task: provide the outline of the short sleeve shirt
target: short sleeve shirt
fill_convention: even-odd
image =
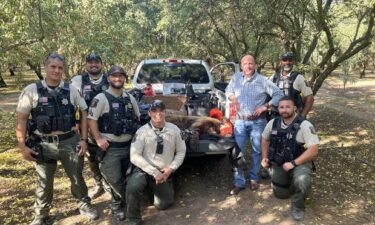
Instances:
[[[37,87],[35,83],[33,83],[24,88],[19,98],[18,105],[16,111],[22,113],[26,114],[30,114],[31,110],[37,106],[39,95],[38,97]],[[88,108],[84,100],[78,91],[74,86],[70,84],[69,86],[70,90],[70,99],[71,103],[75,106],[79,106],[81,110],[85,110]],[[49,92],[55,91],[59,91],[64,86],[64,82],[62,80],[60,83],[58,87],[54,90],[48,87],[44,79],[42,82],[43,87],[46,87]]]
[[[108,113],[109,113],[110,107],[107,98],[104,93],[100,93],[93,99],[90,106],[88,115],[88,119],[95,120],[97,121],[103,114]],[[132,139],[132,135],[127,134],[123,134],[119,136],[113,135],[115,134],[105,133],[100,133],[102,136],[113,142],[124,142],[128,141]],[[127,93],[123,89],[123,96],[125,97],[129,97],[133,107],[135,114],[139,119],[140,117],[140,113],[137,102],[133,96]],[[110,90],[112,89],[109,89],[105,91],[112,95],[118,97]]]
[[[314,127],[308,120],[304,120],[301,124],[300,128],[298,131],[296,135],[296,141],[300,143],[305,143],[307,147],[311,147],[310,146],[319,144],[319,139],[317,135]],[[274,120],[273,118],[266,126],[262,134],[262,137],[268,140],[270,140],[271,137],[272,127]],[[281,119],[281,127],[282,129],[286,129],[288,127]]]

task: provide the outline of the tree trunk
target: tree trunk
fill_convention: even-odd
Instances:
[[[10,75],[11,76],[15,76],[15,67],[14,66],[10,64],[8,68]]]
[[[26,60],[28,61],[26,62],[29,67],[33,70],[39,79],[39,80],[43,80],[44,79],[41,72],[41,66],[38,64],[33,64],[30,60]]]
[[[0,72],[0,88],[5,87],[7,87],[7,85],[4,80],[1,74],[1,70]]]
[[[365,78],[366,63],[363,63],[362,61],[360,68],[360,79]]]

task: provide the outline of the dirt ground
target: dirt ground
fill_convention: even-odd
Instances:
[[[375,158],[374,154],[375,142],[374,138],[375,118],[375,79],[367,78],[349,86],[344,93],[337,79],[328,79],[317,95],[315,102],[314,109],[309,118],[316,127],[321,140],[320,153],[316,162],[317,170],[313,175],[313,189],[306,206],[305,221],[298,223],[294,222],[290,215],[290,199],[281,200],[274,197],[271,189],[270,180],[261,180],[260,189],[254,193],[247,188],[237,196],[229,196],[232,180],[231,170],[227,157],[221,158],[194,158],[186,160],[175,176],[176,194],[175,204],[169,209],[164,211],[159,211],[145,201],[143,209],[144,225],[174,225],[189,224],[194,225],[209,224],[226,225],[233,224],[238,225],[247,224],[279,224],[283,225],[294,224],[375,224]],[[106,194],[92,202],[101,211],[101,219],[94,222],[89,222],[79,214],[75,207],[75,203],[69,193],[68,181],[60,171],[57,175],[55,196],[51,224],[127,224],[118,222],[111,216],[108,206],[109,198]],[[6,194],[10,198],[0,198],[0,224],[26,224],[31,220],[32,210],[32,199],[27,201],[22,213],[26,218],[12,219],[19,210],[11,206],[17,199],[32,195],[31,191],[25,192],[20,189],[11,191],[4,186],[14,182],[10,177],[3,175],[7,170],[0,166],[0,195]],[[16,95],[8,95],[7,98],[0,97],[0,108],[10,111],[14,111]],[[94,184],[87,167],[85,174],[90,188]],[[32,175],[32,165],[27,165],[30,170],[22,176]]]

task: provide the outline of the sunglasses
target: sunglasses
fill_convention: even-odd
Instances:
[[[285,62],[293,62],[293,59],[291,58],[282,58],[282,61]]]
[[[57,59],[64,62],[65,60],[64,56],[61,55],[57,53],[50,53],[47,57],[47,59]]]

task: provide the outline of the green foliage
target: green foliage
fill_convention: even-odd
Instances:
[[[205,59],[209,56],[214,62],[237,61],[247,52],[252,52],[258,57],[258,64],[275,63],[282,52],[291,51],[296,53],[298,61],[306,66],[306,71],[310,70],[314,91],[318,90],[325,78],[344,61],[358,54],[371,43],[373,32],[373,19],[375,12],[375,6],[371,0],[359,1],[354,0],[342,1],[310,1],[306,0],[284,1],[231,1],[227,0],[213,1],[184,0],[140,1],[125,0],[117,1],[94,1],[90,0],[76,1],[58,1],[52,0],[42,1],[32,0],[8,1],[1,2],[2,12],[0,16],[0,66],[3,72],[10,64],[23,68],[28,61],[36,65],[41,64],[48,53],[59,52],[65,55],[69,65],[66,72],[68,78],[84,69],[85,55],[94,51],[102,55],[106,69],[115,64],[123,65],[130,74],[140,60],[147,58],[165,58],[169,57]],[[365,54],[356,61],[371,63],[370,58]]]

